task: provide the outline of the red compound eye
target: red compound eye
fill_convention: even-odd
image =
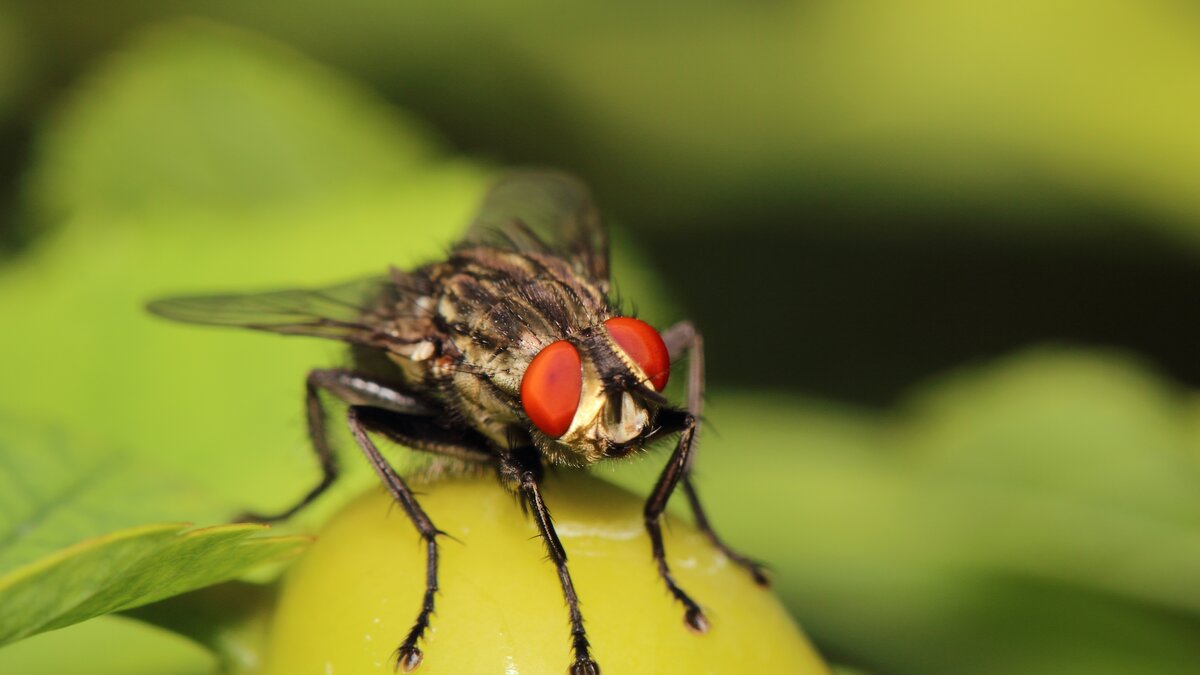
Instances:
[[[645,373],[655,390],[662,391],[668,382],[670,366],[669,352],[661,336],[653,327],[638,319],[627,317],[619,317],[606,320],[605,325],[614,341]]]
[[[569,428],[580,400],[582,384],[581,363],[579,353],[571,343],[561,340],[544,347],[531,361],[522,378],[520,392],[522,405],[526,413],[537,428],[547,435],[556,438],[562,436]]]

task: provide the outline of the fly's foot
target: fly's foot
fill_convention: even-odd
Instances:
[[[419,667],[423,659],[423,653],[419,648],[414,645],[404,644],[396,651],[396,670],[408,673]]]
[[[711,541],[721,553],[725,555],[729,560],[746,570],[750,574],[757,585],[764,587],[770,587],[769,569],[765,564],[741,554],[728,546],[709,529],[708,534]]]
[[[243,512],[236,516],[233,522],[238,523],[267,524],[271,524],[277,522],[283,518],[275,514],[264,514],[253,512]]]
[[[600,669],[597,663],[589,657],[584,657],[575,661],[572,665],[569,671],[569,675],[600,675]]]
[[[708,621],[699,605],[678,585],[669,570],[660,549],[656,546],[655,556],[657,560],[660,575],[674,599],[684,606],[685,610],[684,621],[686,627],[695,634],[705,634],[709,628]],[[657,540],[657,530],[651,530],[652,536]]]
[[[739,555],[732,558],[734,562],[746,570],[752,577],[755,583],[761,587],[768,588],[771,584],[768,572],[768,568],[763,564],[759,562]]]
[[[707,632],[709,628],[709,623],[703,612],[698,606],[692,605],[686,610],[684,621],[688,629],[697,634],[703,634]]]

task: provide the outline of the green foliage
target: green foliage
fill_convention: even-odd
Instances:
[[[6,609],[0,620],[0,645],[38,633],[66,626],[94,617],[135,607],[237,577],[264,564],[292,556],[302,548],[305,539],[293,537],[251,537],[267,528],[259,525],[225,525],[187,532],[187,525],[165,524],[128,528],[82,542],[0,578],[0,601]]]
[[[204,501],[185,484],[144,463],[132,463],[114,453],[106,453],[63,434],[31,429],[7,418],[0,430],[0,607],[0,645],[101,615],[150,603],[163,598],[237,577],[262,565],[297,553],[305,539],[292,537],[254,537],[265,528],[255,525],[231,525],[195,530],[178,523],[140,525],[154,519],[183,513],[204,514]]]
[[[5,416],[0,418],[0,574],[8,573],[74,543],[121,529],[153,522],[169,522],[188,519],[218,520],[222,514],[210,506],[202,493],[185,480],[154,467],[151,462],[139,461],[57,428],[36,427]]]
[[[266,38],[191,21],[146,32],[91,71],[38,133],[27,175],[27,216],[54,229],[19,256],[0,261],[4,385],[0,399],[0,642],[233,577],[296,546],[294,539],[261,539],[243,525],[190,531],[160,522],[218,523],[244,508],[270,510],[290,502],[317,477],[302,423],[301,384],[305,370],[344,359],[336,344],[165,325],[143,315],[144,300],[171,292],[316,285],[436,258],[466,223],[490,172],[439,154],[437,141],[371,93]],[[778,589],[820,643],[870,673],[1192,673],[1200,661],[1193,637],[1199,633],[1200,409],[1196,398],[1125,354],[1062,349],[1029,352],[934,381],[885,414],[778,394],[713,390],[697,468],[713,520],[730,540],[773,564]],[[1170,7],[1104,4],[1100,27],[1069,37],[1045,20],[1027,58],[1039,62],[1059,38],[1094,56],[1133,25],[1157,62],[1176,64],[1155,73],[1161,102],[1119,92],[1151,86],[1138,69],[1116,68],[1111,78],[1090,79],[1092,59],[1083,55],[1033,85],[1058,91],[1060,81],[1083,83],[1054,110],[1034,108],[1014,94],[1028,65],[1009,64],[1007,40],[959,42],[970,15],[898,15],[896,8],[826,8],[800,25],[784,6],[724,13],[696,7],[695,33],[622,35],[619,53],[601,48],[623,27],[592,17],[551,32],[526,23],[520,56],[494,48],[505,30],[537,9],[486,15],[485,41],[439,39],[462,26],[446,14],[441,34],[422,23],[372,20],[320,44],[330,54],[363,68],[362,32],[415,57],[380,67],[478,126],[477,134],[502,137],[514,115],[533,115],[575,142],[578,163],[609,181],[600,203],[625,201],[626,213],[668,213],[676,224],[715,204],[879,182],[910,198],[1037,206],[1044,193],[1025,194],[1021,166],[1042,167],[1066,193],[1095,191],[1169,217],[1154,225],[1173,230],[1195,212],[1193,136],[1176,143],[1193,116],[1195,43]],[[35,638],[43,652],[0,651],[0,672],[57,672],[80,634],[100,647],[87,663],[91,674],[135,672],[129,655],[146,653],[146,674],[155,637],[110,620]],[[214,597],[205,592],[148,607],[139,615],[231,653],[253,647],[202,637],[231,617],[188,613]],[[654,278],[619,232],[616,282],[646,315],[666,316]],[[808,64],[799,82],[790,66],[775,74],[788,88],[756,87],[733,54],[753,54],[756,62]],[[346,485],[294,527],[305,530],[370,477],[348,456]],[[613,475],[643,488],[663,459],[656,454]],[[924,82],[915,74],[945,60],[960,64],[943,80]],[[769,369],[752,344],[739,353],[711,355]],[[517,70],[534,73],[507,99],[494,96]],[[862,33],[869,49],[844,53],[848,35]],[[440,82],[459,76],[481,87],[452,90]]]

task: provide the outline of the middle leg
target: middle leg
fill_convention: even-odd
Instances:
[[[391,385],[373,380],[366,376],[344,369],[316,369],[309,372],[305,385],[305,411],[311,445],[318,459],[322,474],[320,481],[289,508],[273,513],[245,513],[238,519],[244,521],[270,523],[288,519],[314,501],[333,485],[339,474],[338,462],[326,430],[326,411],[319,392],[324,391],[351,405],[369,406],[407,415],[428,415],[433,413],[420,399]]]
[[[421,664],[424,654],[418,646],[430,624],[435,605],[435,596],[438,590],[438,536],[446,533],[436,528],[417,500],[411,489],[382,455],[367,433],[373,431],[416,449],[482,463],[494,461],[494,456],[486,451],[486,447],[463,435],[458,435],[439,427],[428,417],[404,415],[392,411],[362,406],[351,406],[348,410],[347,419],[351,432],[373,468],[391,495],[406,513],[426,545],[426,583],[420,611],[416,620],[395,654],[397,668],[409,673]]]

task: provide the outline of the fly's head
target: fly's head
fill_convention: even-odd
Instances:
[[[657,331],[644,322],[630,317],[616,317],[567,339],[559,340],[543,347],[527,366],[521,382],[521,404],[533,427],[532,434],[536,443],[545,454],[562,463],[584,465],[606,458],[625,456],[637,450],[655,430],[655,417],[666,402],[660,393],[665,388],[669,375],[670,361],[668,349]]]

